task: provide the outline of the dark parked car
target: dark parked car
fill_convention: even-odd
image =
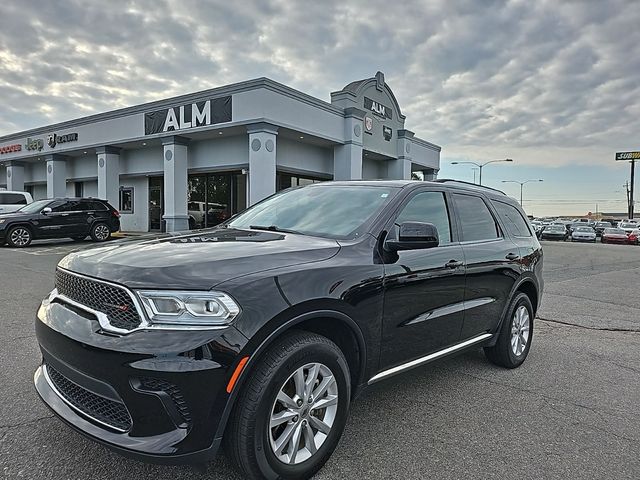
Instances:
[[[13,213],[0,215],[0,245],[6,243],[13,247],[26,247],[35,239],[68,238],[78,241],[84,240],[88,235],[95,241],[100,242],[108,240],[112,233],[120,229],[119,212],[110,205],[107,201],[93,198],[57,198],[36,201],[25,206]]]
[[[47,405],[76,430],[124,454],[160,463],[204,463],[212,458],[223,441],[233,462],[249,478],[308,478],[321,468],[336,446],[344,428],[350,403],[365,387],[409,369],[470,348],[482,347],[490,361],[507,368],[517,368],[526,358],[532,343],[533,323],[542,293],[542,250],[520,206],[501,192],[454,181],[325,182],[278,193],[213,229],[73,253],[58,263],[54,289],[38,310],[35,330],[44,360],[33,376],[37,391]]]
[[[594,229],[596,233],[597,236],[601,236],[603,232],[606,228],[611,228],[613,227],[611,223],[602,221],[596,223]]]
[[[544,229],[541,233],[540,238],[544,240],[561,240],[563,241],[567,239],[569,235],[569,233],[566,228],[562,225],[556,224],[552,224],[544,228]]]

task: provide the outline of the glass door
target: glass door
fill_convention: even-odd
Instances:
[[[149,180],[149,231],[162,231],[162,217],[164,213],[163,190],[163,177],[151,177]]]

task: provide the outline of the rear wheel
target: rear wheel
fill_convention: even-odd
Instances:
[[[21,248],[29,246],[33,240],[33,236],[29,228],[22,226],[15,226],[10,229],[8,233],[6,238],[6,242],[12,247]]]
[[[509,368],[515,368],[521,365],[525,361],[531,346],[533,331],[533,308],[529,297],[525,294],[521,292],[515,296],[511,302],[508,310],[508,314],[500,330],[498,341],[493,347],[484,347],[485,354],[490,361],[497,365]]]
[[[111,231],[108,225],[102,222],[98,222],[93,225],[90,233],[92,240],[98,242],[102,242],[108,240],[111,236]]]
[[[296,331],[287,335],[273,345],[258,362],[243,387],[233,411],[225,437],[227,451],[239,470],[249,478],[286,479],[298,479],[309,478],[319,470],[331,455],[341,436],[346,422],[350,400],[349,370],[344,356],[339,348],[327,338],[316,334]]]

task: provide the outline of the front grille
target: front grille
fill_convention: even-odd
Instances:
[[[135,305],[129,293],[123,288],[72,274],[57,268],[55,286],[59,293],[74,301],[107,315],[109,322],[112,326],[126,330],[132,330],[140,325],[141,320]]]
[[[171,398],[177,409],[179,414],[187,425],[191,425],[191,420],[192,422],[190,411],[184,398],[180,390],[176,385],[161,379],[146,377],[140,378],[142,389],[152,392],[159,392],[161,391],[167,393]]]
[[[108,399],[93,393],[73,382],[53,368],[49,365],[46,365],[46,371],[49,378],[55,388],[65,401],[87,416],[101,423],[120,431],[128,431],[132,425],[132,420],[124,404],[120,402]]]

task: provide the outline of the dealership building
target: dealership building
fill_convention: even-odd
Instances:
[[[413,173],[424,179],[434,179],[439,169],[440,147],[417,137],[405,127],[405,117],[382,73],[378,72],[375,77],[350,83],[341,90],[332,93],[330,103],[311,96],[269,79],[262,78],[100,114],[0,137],[0,188],[30,192],[35,199],[79,196],[104,198],[121,211],[122,230],[129,231],[179,230],[212,226],[281,189],[327,180],[378,179],[410,179]]]

